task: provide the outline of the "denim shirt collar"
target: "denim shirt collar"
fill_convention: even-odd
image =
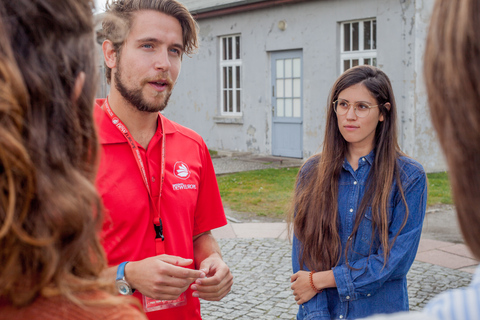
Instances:
[[[358,161],[359,161],[358,166],[359,168],[364,165],[368,163],[371,166],[373,164],[375,157],[375,147],[368,155],[361,157],[360,157]],[[350,163],[348,162],[346,158],[345,158],[343,162],[343,168],[348,171],[353,170]]]

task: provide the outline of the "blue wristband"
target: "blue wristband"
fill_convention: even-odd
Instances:
[[[125,269],[125,265],[130,261],[127,261],[123,262],[118,266],[117,271],[116,280],[120,280],[124,279],[125,275],[124,276]]]

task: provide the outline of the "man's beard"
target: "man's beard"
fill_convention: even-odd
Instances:
[[[171,95],[171,88],[172,86],[170,81],[167,81],[167,84],[169,92],[164,94],[165,93],[159,93],[165,95],[163,102],[159,104],[152,104],[147,102],[144,98],[141,86],[140,88],[128,89],[124,84],[121,79],[121,71],[119,66],[116,71],[114,76],[116,89],[118,90],[123,97],[127,101],[140,111],[145,112],[150,112],[152,113],[161,111],[165,109],[168,103],[169,99]]]

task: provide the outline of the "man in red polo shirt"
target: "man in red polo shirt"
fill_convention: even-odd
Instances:
[[[106,219],[103,226],[102,239],[110,267],[103,274],[114,282],[121,294],[132,294],[139,298],[149,319],[201,319],[199,298],[207,300],[220,300],[230,291],[233,281],[229,268],[222,260],[220,250],[210,231],[226,224],[225,217],[211,160],[205,143],[198,134],[167,119],[158,113],[165,108],[180,71],[183,53],[192,53],[197,46],[197,34],[196,23],[186,8],[174,0],[125,0],[108,3],[102,30],[106,39],[102,45],[107,70],[106,74],[111,90],[107,99],[98,100],[95,115],[99,129],[102,152],[97,181],[97,185],[106,209]]]

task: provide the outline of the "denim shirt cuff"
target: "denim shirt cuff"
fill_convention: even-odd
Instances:
[[[342,302],[346,302],[358,299],[354,289],[353,282],[350,277],[350,273],[347,266],[341,265],[334,267],[333,271],[338,293],[339,293],[339,297]]]

